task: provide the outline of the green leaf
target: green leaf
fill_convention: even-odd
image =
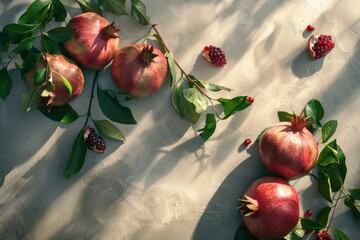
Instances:
[[[182,73],[181,76],[177,82],[171,87],[171,90],[172,104],[177,113],[182,117],[184,116],[181,110],[181,99],[183,98],[183,94],[184,86],[183,87],[184,79]]]
[[[187,89],[184,89],[179,97],[179,109],[182,114],[182,116],[188,120],[193,123],[196,123],[200,117],[201,113],[198,113],[196,110],[196,106],[191,102],[186,99],[184,95],[184,91]]]
[[[333,228],[333,232],[335,239],[336,240],[350,240],[350,239],[345,233],[340,230],[336,228]]]
[[[13,57],[17,55],[25,52],[25,53],[30,51],[34,44],[36,39],[35,37],[29,37],[24,39],[23,39],[16,48],[11,51],[10,56]]]
[[[197,131],[201,131],[201,132],[200,136],[206,141],[212,136],[215,131],[216,127],[216,122],[215,115],[213,113],[209,113],[206,115],[206,119],[205,126],[201,129]]]
[[[64,124],[67,124],[72,122],[79,118],[79,116],[73,108],[68,104],[67,104],[60,106],[51,106],[51,108],[50,108],[45,104],[41,101],[38,105],[38,108],[45,116],[54,121],[60,122]]]
[[[325,206],[324,208],[320,210],[321,211],[317,214],[316,218],[316,222],[317,222],[323,226],[323,228],[326,228],[328,223],[329,217],[330,212],[332,208],[328,206]]]
[[[170,52],[166,52],[165,55],[166,56],[169,68],[171,77],[170,85],[171,87],[176,83],[177,77],[177,73],[175,61],[172,53]]]
[[[97,95],[99,104],[102,111],[106,117],[115,122],[125,124],[136,124],[136,122],[132,114],[130,109],[126,107],[121,105],[118,101],[115,94],[110,91],[105,91],[101,89],[98,84],[97,91]]]
[[[323,172],[327,173],[330,177],[331,188],[332,192],[336,192],[340,190],[344,183],[345,179],[343,179],[340,172],[339,165],[340,164],[335,164],[330,164],[324,167],[320,167]]]
[[[4,33],[6,33],[12,43],[20,43],[23,39],[31,36],[33,32],[39,28],[39,25],[37,24],[22,24],[13,23],[6,25],[3,29]]]
[[[289,113],[284,111],[278,111],[277,113],[279,121],[282,122],[290,122],[290,118],[293,118],[294,116],[294,114],[293,113]]]
[[[322,125],[320,122],[324,116],[324,110],[321,104],[318,100],[314,99],[311,99],[306,105],[304,109],[305,115],[305,116],[309,117],[308,116],[312,117],[309,119],[314,123],[308,126],[309,132],[310,130],[313,134],[316,130],[316,129],[320,128]]]
[[[30,89],[25,90],[22,95],[22,110],[25,112],[29,111],[33,105],[33,104],[37,102],[40,97],[41,93],[42,89],[43,91],[43,86],[40,86],[35,89],[32,90]]]
[[[102,16],[102,12],[98,4],[92,0],[76,0],[76,1],[79,5],[81,8],[83,12],[94,12]]]
[[[302,228],[306,230],[319,230],[323,229],[323,226],[319,223],[315,221],[309,219],[305,219],[303,218],[300,220]]]
[[[106,136],[112,138],[116,140],[124,141],[125,139],[125,138],[121,131],[113,124],[110,121],[106,120],[93,120],[94,123],[100,135]]]
[[[162,38],[159,34],[153,34],[152,37],[154,37],[161,47],[162,48],[160,48],[165,55],[167,52],[166,46]]]
[[[69,160],[68,159],[68,164],[64,171],[64,174],[65,178],[69,178],[79,172],[82,167],[84,163],[87,150],[87,146],[83,135],[83,129],[81,129],[76,138],[73,144],[71,154]]]
[[[7,70],[7,65],[0,70],[0,98],[2,98],[4,100],[10,93],[12,86],[12,80]]]
[[[44,36],[42,41],[42,45],[46,52],[48,52],[50,54],[55,54],[59,55],[60,53],[59,45],[53,40],[46,36]]]
[[[190,102],[195,106],[195,110],[197,113],[201,113],[205,111],[207,109],[208,105],[208,99],[196,88],[187,88],[183,90],[183,92],[184,98],[189,102]]]
[[[325,172],[320,170],[318,173],[319,174],[318,189],[320,193],[323,197],[325,199],[331,203],[332,203],[332,198],[333,196],[331,187],[330,176]]]
[[[302,227],[300,219],[299,218],[299,222],[297,224],[288,235],[283,238],[286,240],[298,240],[302,239],[302,238],[305,234],[306,232]]]
[[[46,68],[37,68],[34,76],[34,86],[37,86],[45,82],[46,78]]]
[[[241,111],[251,105],[252,104],[247,101],[246,100],[247,96],[239,96],[232,99],[219,98],[218,100],[224,108],[224,115],[223,119],[226,119],[233,115],[236,112]]]
[[[138,0],[131,0],[131,15],[136,22],[143,25],[147,25],[150,23],[150,19],[149,18],[146,14],[146,7],[144,3],[142,1]]]
[[[65,20],[67,16],[67,12],[63,4],[60,0],[52,0],[52,4],[54,11],[54,13],[55,21],[60,22],[66,21]]]
[[[338,123],[336,120],[330,120],[323,125],[322,130],[322,139],[323,143],[327,142],[333,135],[337,129]]]
[[[7,52],[10,44],[10,40],[8,35],[5,33],[1,31],[0,32],[0,52]]]
[[[324,166],[335,163],[338,163],[338,156],[337,152],[332,146],[328,145],[326,145],[320,153],[319,156],[318,160],[317,165],[322,166]]]
[[[215,84],[202,80],[200,80],[196,79],[193,75],[188,75],[190,79],[200,86],[201,87],[206,89],[210,91],[216,92],[224,90],[229,92],[233,90],[232,89]]]
[[[75,32],[76,32],[76,30],[75,28],[67,27],[58,27],[48,31],[48,37],[58,43],[63,43],[70,40]]]
[[[58,74],[60,77],[64,85],[68,91],[70,97],[72,94],[73,88],[71,84],[68,79],[64,76],[60,74]]]
[[[21,75],[24,80],[24,74],[25,74],[33,69],[39,61],[42,55],[39,53],[31,53],[27,55],[26,56],[24,59],[21,71]]]
[[[104,11],[108,11],[118,15],[127,15],[126,10],[126,4],[125,6],[126,0],[99,0],[99,5]]]
[[[28,7],[24,14],[21,15],[18,21],[18,23],[24,24],[29,23],[40,23],[44,21],[49,13],[49,11],[51,4],[51,0],[36,0],[28,6]]]
[[[360,220],[360,189],[350,189],[352,190],[347,190],[349,191],[349,195],[345,198],[344,202],[346,206],[348,206],[351,210],[354,216],[355,217]]]

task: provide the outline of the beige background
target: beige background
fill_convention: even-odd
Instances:
[[[21,95],[24,85],[17,70],[10,70],[14,86],[6,101],[0,100],[0,239],[79,239],[124,240],[165,239],[224,240],[233,239],[240,222],[237,200],[251,181],[267,173],[260,161],[256,143],[245,149],[242,143],[247,138],[254,140],[265,127],[277,121],[277,110],[299,112],[311,98],[319,99],[325,109],[325,120],[335,119],[340,122],[335,137],[347,157],[348,174],[345,185],[349,188],[359,188],[360,122],[360,69],[360,2],[356,0],[298,0],[294,1],[212,0],[191,0],[176,1],[144,0],[152,23],[157,23],[160,32],[177,60],[187,72],[206,80],[232,88],[233,92],[222,92],[219,96],[231,98],[240,95],[250,95],[256,100],[251,107],[220,123],[216,132],[205,144],[195,131],[203,126],[204,119],[193,125],[179,118],[171,106],[168,83],[157,93],[144,100],[135,100],[128,103],[138,123],[134,126],[117,124],[128,140],[123,144],[107,139],[107,150],[103,155],[88,151],[84,168],[75,176],[67,180],[62,175],[74,140],[84,121],[84,117],[69,125],[58,124],[44,117],[39,111],[21,112]],[[310,61],[306,53],[308,33],[303,31],[309,23],[314,25],[316,34],[332,34],[337,46],[324,60]],[[302,212],[311,208],[315,213],[325,204],[308,176],[291,182],[300,193]],[[147,34],[149,28],[138,25],[127,16],[106,15],[110,21],[114,20],[121,29],[121,46],[136,41]],[[335,214],[333,224],[346,232],[351,239],[357,239],[360,225],[347,208],[340,204]],[[17,20],[31,1],[12,1],[0,0],[0,27]],[[203,47],[209,43],[221,47],[226,54],[229,63],[223,68],[213,68],[199,55]],[[80,115],[86,112],[94,72],[85,71],[86,83],[84,93],[71,104]],[[102,88],[113,88],[108,68],[100,73]],[[93,110],[96,119],[104,118],[95,100]],[[79,13],[79,9],[70,9],[71,15]]]

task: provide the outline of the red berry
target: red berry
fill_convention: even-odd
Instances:
[[[210,46],[205,46],[203,50],[203,57],[209,62],[216,66],[224,66],[227,62],[225,55],[225,53],[219,48],[212,45],[208,45]]]
[[[246,98],[246,100],[247,102],[252,103],[254,102],[254,98],[253,98],[249,96]]]
[[[312,216],[313,212],[311,210],[307,210],[305,213],[306,217],[309,218]]]
[[[315,29],[315,27],[311,25],[308,25],[306,29],[308,31],[314,31]]]
[[[245,146],[249,146],[251,143],[252,142],[251,139],[245,139],[244,144]]]

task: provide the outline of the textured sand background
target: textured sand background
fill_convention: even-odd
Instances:
[[[198,77],[234,89],[231,93],[223,92],[221,96],[230,98],[240,95],[250,95],[256,100],[251,107],[220,123],[216,132],[205,144],[195,131],[202,127],[203,119],[194,125],[180,119],[171,105],[168,83],[156,94],[144,100],[134,100],[128,103],[138,124],[134,126],[117,124],[127,138],[124,144],[107,139],[107,151],[103,155],[88,152],[84,168],[75,176],[67,180],[62,175],[74,140],[84,121],[80,119],[66,126],[49,120],[38,111],[23,113],[21,109],[21,94],[25,87],[17,70],[10,71],[15,85],[6,101],[0,100],[0,240],[24,239],[35,240],[56,239],[143,240],[147,239],[198,240],[232,240],[240,223],[237,200],[251,181],[267,173],[260,161],[256,143],[245,149],[242,144],[246,138],[254,140],[265,127],[277,121],[277,110],[300,112],[310,99],[318,99],[324,106],[326,120],[337,119],[339,124],[335,137],[347,157],[348,172],[346,186],[350,188],[359,188],[360,124],[360,2],[356,0],[298,0],[294,1],[212,0],[144,0],[152,23],[159,23],[158,28],[174,56],[186,71]],[[309,23],[316,27],[316,34],[324,33],[334,35],[336,48],[323,60],[310,61],[305,51],[309,34],[303,31]],[[316,213],[324,204],[308,176],[292,182],[301,195],[302,212],[310,208]],[[114,20],[121,29],[121,46],[136,41],[147,33],[150,28],[137,25],[127,16],[106,15],[110,21]],[[341,203],[332,222],[353,240],[358,238],[360,224]],[[17,20],[31,1],[14,1],[0,0],[0,27]],[[226,53],[228,64],[222,68],[213,68],[200,55],[202,48],[209,43],[221,47]],[[70,104],[81,114],[86,111],[94,72],[84,71],[87,80],[83,95]],[[113,88],[108,68],[100,73],[103,88]],[[94,118],[104,118],[95,100]],[[80,13],[75,8],[70,14]]]

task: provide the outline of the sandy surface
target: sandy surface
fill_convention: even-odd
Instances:
[[[277,121],[277,110],[300,112],[310,99],[318,99],[324,106],[326,120],[337,119],[339,124],[335,137],[347,157],[348,174],[345,185],[349,188],[359,188],[360,122],[360,44],[360,2],[356,0],[339,1],[333,0],[261,1],[245,0],[188,0],[176,1],[144,0],[152,23],[156,23],[168,46],[185,71],[205,80],[232,88],[233,92],[224,92],[214,95],[230,98],[240,95],[250,95],[256,100],[251,107],[220,123],[211,139],[204,143],[197,133],[204,121],[204,115],[196,125],[180,119],[172,107],[168,82],[158,93],[142,100],[133,100],[128,103],[138,124],[134,126],[117,124],[126,137],[126,143],[108,140],[106,154],[88,152],[84,166],[78,174],[69,179],[64,179],[63,174],[73,141],[84,122],[84,117],[68,125],[51,121],[35,110],[25,113],[21,112],[21,95],[25,87],[17,70],[10,70],[14,86],[8,99],[0,101],[0,240],[30,239],[34,240],[59,239],[143,240],[147,239],[198,240],[233,239],[241,221],[237,211],[238,199],[253,180],[267,174],[260,161],[257,144],[245,148],[242,144],[247,137],[254,140],[265,127]],[[337,46],[326,58],[312,62],[305,52],[309,35],[304,30],[309,23],[316,27],[315,33],[332,34]],[[307,208],[316,212],[325,204],[308,176],[291,182],[300,193],[302,214]],[[133,22],[129,16],[107,16],[121,28],[121,45],[137,41],[150,30]],[[352,240],[358,238],[359,222],[343,204],[339,204],[332,223],[344,231]],[[31,1],[12,1],[0,0],[0,27],[15,21]],[[228,63],[224,68],[215,68],[205,62],[200,53],[203,47],[209,43],[220,47],[226,52]],[[87,81],[83,94],[70,104],[81,114],[86,112],[94,72],[85,71]],[[99,74],[103,88],[113,88],[108,68]],[[93,114],[96,119],[104,118],[95,100]],[[79,13],[75,8],[71,14]]]

